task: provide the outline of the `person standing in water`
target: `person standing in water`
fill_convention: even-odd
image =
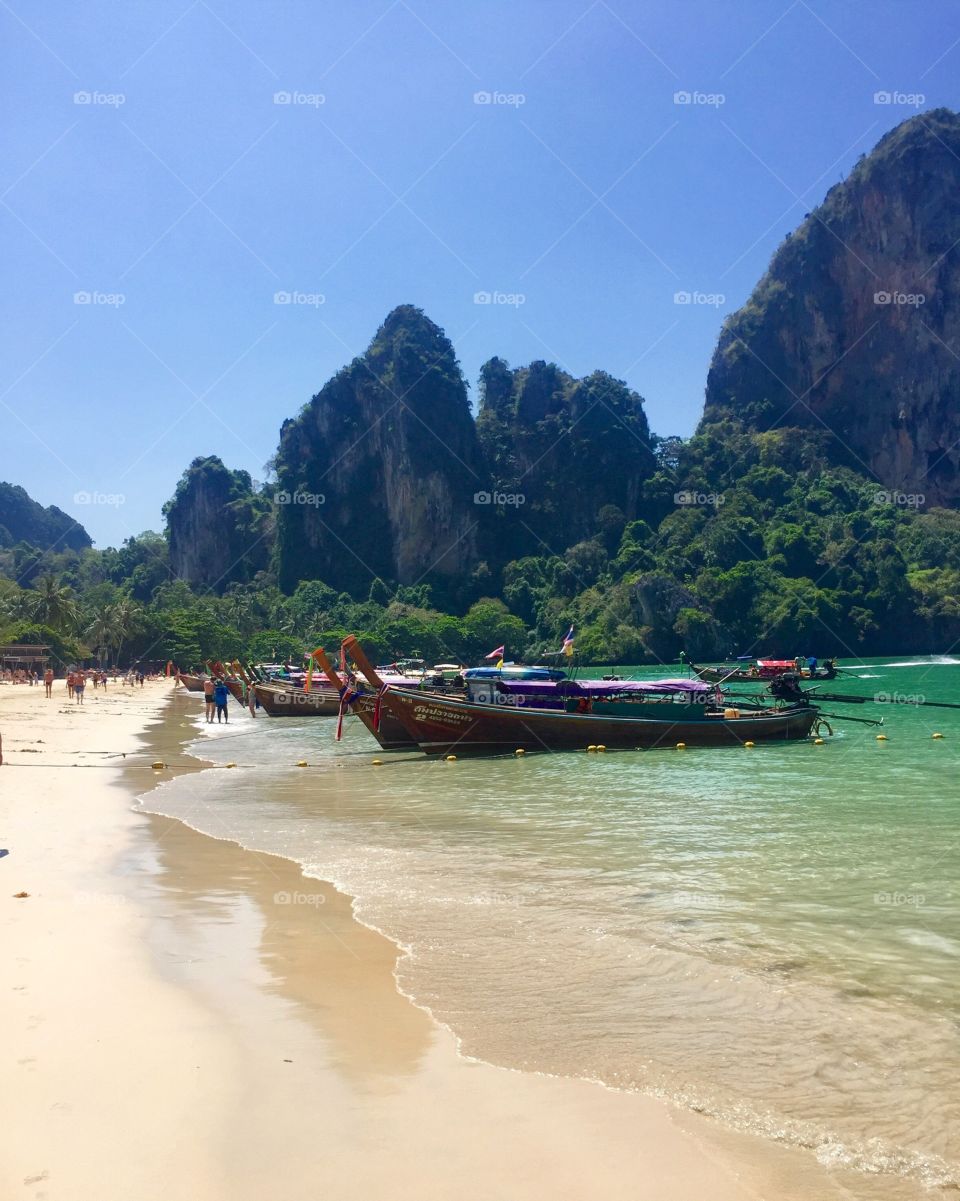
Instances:
[[[215,709],[215,683],[212,677],[207,676],[204,680],[203,686],[205,705],[205,714],[207,723],[212,723],[214,719]]]
[[[214,692],[214,698],[216,707],[217,723],[221,723],[221,717],[224,722],[228,724],[228,704],[229,692],[223,678],[218,678],[215,685]]]

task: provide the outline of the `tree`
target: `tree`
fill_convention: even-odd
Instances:
[[[69,632],[76,627],[79,616],[78,606],[70,588],[61,584],[51,575],[45,575],[38,580],[35,586],[36,597],[30,597],[28,602],[30,615],[34,620],[62,632]]]

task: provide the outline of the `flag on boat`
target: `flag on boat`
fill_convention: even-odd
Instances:
[[[495,649],[485,656],[486,660],[495,659],[502,659],[505,653],[505,644]]]
[[[311,689],[314,666],[316,661],[317,650],[309,654],[309,660],[308,667],[304,684],[304,692],[309,693]]]
[[[568,657],[573,655],[574,651],[574,626],[571,626],[562,643],[562,652]]]

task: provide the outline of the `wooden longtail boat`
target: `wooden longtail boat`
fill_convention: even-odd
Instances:
[[[837,676],[837,669],[830,659],[811,673],[808,669],[798,672],[793,661],[767,660],[758,660],[756,664],[749,668],[726,668],[722,666],[699,667],[690,662],[689,667],[703,681],[713,683],[751,683],[768,682],[785,674],[796,674],[806,680],[834,680]]]
[[[381,709],[378,723],[376,719],[376,693],[364,693],[355,689],[347,691],[349,711],[357,716],[368,731],[385,751],[418,750],[417,744],[402,724],[394,717]],[[339,696],[344,693],[345,687],[322,647],[314,651],[314,657],[328,679],[331,688],[336,688]]]
[[[202,692],[204,685],[204,677],[192,673],[180,672],[179,679],[187,690],[191,692]]]
[[[749,742],[806,739],[817,717],[817,708],[803,704],[778,709],[712,710],[703,705],[698,712],[677,713],[689,706],[650,701],[592,700],[589,712],[578,712],[572,700],[566,710],[538,708],[524,705],[486,704],[388,686],[381,697],[381,708],[399,721],[424,752],[431,755],[508,753],[517,750],[583,750],[590,746],[643,749],[672,747],[681,742],[690,747],[731,746]]]
[[[340,696],[325,686],[312,688],[310,692],[278,683],[255,683],[252,688],[256,699],[264,710],[272,717],[336,716],[340,708]]]
[[[381,729],[386,717],[395,719],[424,752],[431,755],[508,753],[517,750],[583,750],[590,746],[642,749],[675,746],[733,746],[748,742],[803,739],[810,733],[819,711],[806,701],[782,707],[728,708],[712,689],[697,681],[681,680],[626,684],[561,680],[527,681],[500,681],[483,701],[382,682],[353,637],[346,639],[343,646],[371,682],[379,686]]]

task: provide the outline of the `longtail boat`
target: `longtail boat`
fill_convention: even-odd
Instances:
[[[391,751],[418,750],[417,744],[403,725],[391,714],[384,712],[381,706],[378,711],[376,692],[364,692],[361,687],[345,684],[336,671],[321,646],[314,653],[314,657],[329,681],[331,688],[335,688],[342,699],[340,711],[348,710],[356,716],[384,750]],[[403,682],[408,682],[402,677],[398,678]]]
[[[687,698],[679,703],[654,684],[642,700],[631,694],[613,694],[609,699],[583,698],[588,706],[582,710],[578,700],[569,699],[564,708],[542,708],[535,705],[493,705],[390,687],[381,696],[381,707],[401,722],[424,752],[435,756],[456,753],[492,754],[523,750],[583,750],[590,746],[644,749],[675,746],[734,746],[750,741],[794,740],[808,737],[817,717],[817,708],[803,704],[779,708],[742,709],[705,705]]]
[[[699,679],[709,683],[722,683],[767,682],[786,674],[794,674],[800,676],[805,680],[834,680],[837,676],[837,669],[833,660],[825,660],[822,666],[817,668],[812,672],[806,668],[801,672],[792,660],[777,660],[759,659],[749,667],[729,667],[719,666],[699,667],[690,661],[689,666]]]
[[[204,677],[192,673],[180,672],[179,679],[186,689],[191,692],[199,692],[203,691],[204,685]]]
[[[282,717],[336,716],[340,709],[340,695],[325,686],[313,687],[309,692],[301,688],[279,683],[261,683],[253,683],[252,689],[256,699],[270,717]]]
[[[817,708],[805,701],[778,707],[726,705],[716,688],[702,681],[688,679],[645,682],[591,681],[580,682],[563,678],[495,679],[490,668],[467,672],[467,696],[414,689],[381,680],[352,636],[343,645],[369,681],[376,686],[381,727],[386,715],[398,722],[427,755],[508,753],[517,750],[584,750],[591,747],[646,749],[683,744],[687,746],[733,746],[747,742],[797,740],[808,736],[818,716]],[[477,680],[476,691],[471,691],[471,679]],[[543,674],[563,677],[562,671]]]

